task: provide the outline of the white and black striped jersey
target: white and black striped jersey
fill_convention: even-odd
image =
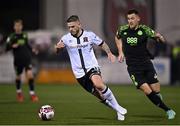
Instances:
[[[64,41],[62,42],[64,43],[70,58],[71,64],[72,69],[74,74],[76,78],[80,78],[84,76],[90,69],[95,67],[99,67],[97,60],[94,53],[93,47],[94,43],[96,45],[102,45],[103,43],[102,39],[98,37],[95,33],[88,31],[83,30],[81,35],[79,37],[75,37],[69,33],[63,36],[60,41]]]

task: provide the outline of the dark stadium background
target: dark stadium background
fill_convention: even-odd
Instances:
[[[40,28],[39,18],[40,14],[40,0],[27,0],[29,1],[21,0],[2,0],[0,6],[0,26],[1,32],[3,32],[5,34],[12,32],[13,22],[14,19],[21,18],[24,20],[25,30],[38,30],[36,29]]]

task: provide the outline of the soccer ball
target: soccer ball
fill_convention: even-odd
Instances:
[[[41,108],[39,110],[38,114],[40,119],[45,120],[51,120],[54,116],[54,110],[52,106],[48,105],[45,105],[41,106]]]

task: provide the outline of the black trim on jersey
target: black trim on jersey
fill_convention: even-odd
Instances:
[[[85,67],[84,58],[83,60],[82,50],[80,49],[78,49],[79,54],[82,66],[83,69],[86,75],[87,71]],[[80,41],[79,37],[78,39],[77,37],[77,41]]]
[[[101,42],[102,43],[97,46],[102,46],[105,41],[104,40]]]
[[[78,36],[71,34],[72,36],[76,38],[80,38],[82,35],[84,31],[85,30],[81,29],[82,31],[80,35]]]
[[[78,49],[79,54],[81,62],[82,67],[86,75],[87,71],[85,67],[85,64],[82,52],[82,49]],[[80,38],[82,35],[84,31],[82,28],[82,32],[79,37],[75,37],[77,38],[77,44],[80,44]]]

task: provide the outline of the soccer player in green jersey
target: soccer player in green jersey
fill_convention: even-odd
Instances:
[[[35,52],[36,52],[35,50],[31,48],[28,42],[28,37],[26,33],[22,31],[23,27],[23,21],[20,19],[18,19],[14,21],[14,30],[15,32],[9,35],[6,42],[6,51],[12,50],[13,51],[14,61],[14,66],[16,74],[16,85],[17,99],[19,102],[23,102],[24,98],[21,87],[21,75],[23,72],[23,70],[25,70],[29,85],[30,91],[30,97],[33,102],[39,101],[38,100],[38,98],[35,93],[34,88],[34,78],[32,70],[31,59],[31,55],[32,51]]]
[[[149,99],[149,100],[157,106],[163,109],[166,113],[168,117],[168,119],[174,119],[176,114],[173,110],[168,107],[162,100],[162,97],[160,93],[160,84],[157,78],[157,75],[153,65],[151,61],[151,57],[146,47],[147,42],[148,38],[152,38],[156,40],[158,42],[165,42],[164,38],[161,34],[156,32],[147,26],[145,25],[141,25],[140,22],[140,17],[137,10],[133,9],[129,10],[127,14],[127,18],[128,24],[126,25],[119,26],[115,37],[115,41],[118,49],[119,57],[118,55],[118,60],[119,62],[123,62],[125,56],[127,67],[127,69],[130,77],[135,86],[143,92]]]

